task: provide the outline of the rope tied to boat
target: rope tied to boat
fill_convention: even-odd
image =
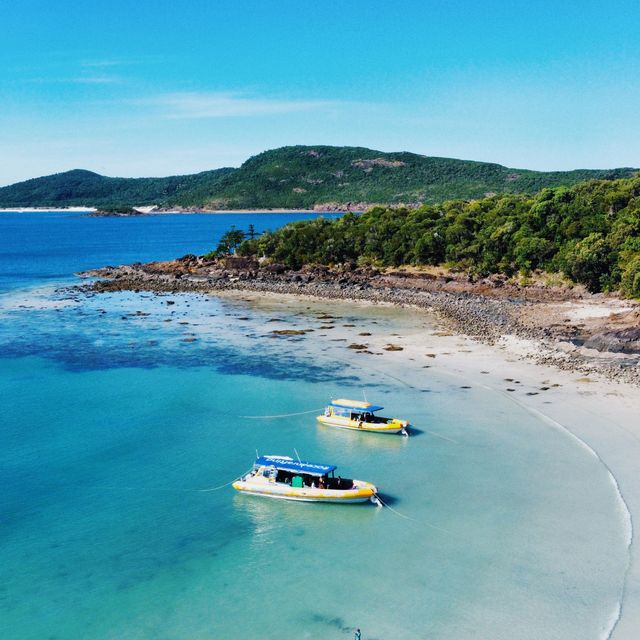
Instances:
[[[450,532],[442,528],[432,524],[425,521],[419,521],[407,515],[400,512],[392,507],[383,500],[377,492],[374,496],[379,506],[388,509],[393,513],[398,516],[404,519],[409,520],[418,524],[423,524],[433,529],[446,534],[450,536]]]
[[[206,493],[216,491],[222,489],[231,485],[238,480],[242,478],[253,470],[250,468],[241,474],[241,475],[226,483],[218,486],[204,489],[200,489],[186,490],[190,491],[202,493]]]
[[[206,493],[220,490],[231,485],[237,480],[241,479],[252,471],[252,467],[230,481],[217,486],[206,488],[179,488],[159,487],[137,486],[128,486],[106,485],[90,487],[94,489],[125,491],[136,491],[180,493]]]
[[[237,480],[240,478],[235,478],[232,480],[224,484],[214,487],[203,489],[197,489],[189,490],[195,492],[204,493],[216,491],[222,489],[231,485]]]
[[[410,520],[415,522],[415,519],[411,517],[401,513],[393,508],[385,502],[382,499],[378,493],[375,493],[374,495],[377,502],[377,506],[384,507],[388,509],[393,513],[405,519]]]
[[[298,412],[284,414],[272,415],[253,415],[255,416],[248,415],[244,415],[238,416],[238,418],[249,419],[273,419],[290,417],[309,414],[314,413],[322,412],[323,408],[306,411]]]

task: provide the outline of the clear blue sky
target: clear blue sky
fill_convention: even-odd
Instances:
[[[387,151],[406,150],[424,154],[491,161],[519,168],[552,169],[640,166],[640,5],[639,1],[545,0],[383,0],[148,0],[0,1],[0,184],[78,167],[110,175],[134,176],[188,173],[223,166],[237,166],[249,156],[266,149],[292,144],[358,145]]]

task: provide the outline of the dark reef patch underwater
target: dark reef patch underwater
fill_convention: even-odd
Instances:
[[[332,363],[316,364],[311,360],[298,357],[288,344],[273,344],[265,324],[268,320],[257,315],[239,325],[233,305],[200,296],[174,295],[169,308],[161,297],[150,296],[143,298],[136,295],[92,296],[76,293],[73,300],[69,300],[67,289],[49,294],[34,292],[37,300],[5,312],[6,321],[0,328],[0,357],[12,358],[34,356],[51,359],[69,370],[78,372],[112,368],[189,367],[212,367],[224,374],[251,375],[283,380],[303,379],[315,382],[355,382],[358,376],[341,373],[341,366]],[[20,326],[20,332],[16,334],[13,323]]]

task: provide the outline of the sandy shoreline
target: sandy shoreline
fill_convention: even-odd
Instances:
[[[528,357],[536,345],[510,336],[499,339],[494,345],[483,344],[471,338],[452,333],[443,325],[442,330],[432,331],[424,328],[424,318],[434,321],[433,315],[424,310],[410,308],[398,311],[415,320],[414,327],[400,335],[380,330],[369,336],[359,336],[357,327],[347,328],[336,322],[330,336],[331,341],[360,342],[367,345],[365,350],[347,352],[360,363],[409,382],[415,377],[425,377],[425,366],[470,386],[498,393],[555,429],[574,439],[577,446],[586,448],[607,471],[618,499],[618,507],[628,544],[628,563],[626,575],[620,577],[620,612],[614,612],[598,637],[630,640],[640,633],[640,560],[637,556],[634,523],[640,520],[640,387],[604,379],[595,374],[587,377],[576,372],[559,370],[554,366],[536,363]],[[223,291],[214,295],[285,310],[299,306],[301,298],[326,309],[330,301],[305,296],[241,291]],[[354,308],[371,306],[366,302],[337,302],[337,316],[345,308],[353,315]],[[389,343],[402,348],[396,351],[384,350]],[[305,339],[322,340],[315,333]]]
[[[178,208],[172,209],[149,211],[132,214],[101,214],[101,217],[145,216],[163,215],[188,214],[278,214],[304,213],[317,214],[319,215],[327,213],[341,213],[340,211],[328,210],[302,209],[286,209],[284,208],[272,209],[211,210],[201,209],[188,210]],[[86,206],[80,206],[76,207],[26,207],[0,208],[0,213],[16,212],[23,213],[56,212],[85,213],[94,213],[100,210],[95,207]]]
[[[424,378],[429,368],[476,388],[496,392],[567,437],[597,459],[609,477],[621,519],[610,526],[623,529],[629,547],[626,574],[620,576],[619,608],[602,627],[599,638],[634,639],[640,634],[640,559],[637,555],[634,522],[640,522],[640,392],[637,357],[589,349],[556,339],[567,334],[567,326],[582,330],[591,326],[614,325],[620,317],[637,314],[637,304],[613,298],[590,296],[539,295],[534,290],[532,300],[513,300],[500,289],[497,300],[463,293],[417,291],[385,286],[379,289],[357,282],[340,283],[333,277],[324,283],[303,274],[259,281],[230,272],[212,279],[175,268],[192,260],[185,258],[185,262],[117,268],[87,275],[112,278],[90,287],[93,291],[147,290],[165,293],[194,292],[241,300],[250,305],[268,305],[270,309],[295,309],[302,300],[323,310],[368,308],[373,304],[388,305],[413,324],[399,335],[394,331],[375,330],[364,334],[355,326],[335,324],[327,337],[309,333],[307,340],[329,340],[344,347],[345,359],[358,358],[358,363],[402,381]],[[425,329],[426,318],[432,326],[435,320],[441,327],[436,331]],[[540,331],[539,319],[550,316],[544,331]],[[557,326],[563,328],[559,334],[548,329]]]
[[[560,368],[600,375],[640,385],[640,306],[634,302],[609,297],[593,296],[581,290],[540,286],[523,288],[509,283],[488,281],[470,282],[463,276],[414,274],[402,271],[380,272],[368,268],[344,271],[319,267],[292,271],[279,264],[260,268],[241,258],[209,261],[188,255],[174,261],[103,268],[80,274],[103,279],[89,286],[96,291],[143,290],[168,293],[187,292],[213,293],[238,290],[264,293],[306,295],[329,300],[354,300],[417,307],[438,314],[454,333],[469,335],[489,345],[508,335],[533,342],[528,355],[542,363],[551,363]]]
[[[320,215],[328,213],[342,213],[342,212],[307,209],[253,209],[231,210],[183,209],[178,208],[174,209],[166,209],[146,211],[141,211],[137,213],[102,213],[98,210],[94,210],[95,217],[129,217],[152,216],[175,215],[186,215],[199,214],[214,215],[245,214],[249,215],[258,214],[283,214],[304,213]]]

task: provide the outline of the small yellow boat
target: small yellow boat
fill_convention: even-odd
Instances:
[[[338,399],[331,402],[325,409],[323,415],[317,416],[319,422],[326,425],[349,429],[381,433],[401,433],[408,436],[409,421],[396,418],[386,418],[374,414],[384,408],[367,402],[345,399]]]
[[[336,466],[332,465],[298,461],[286,456],[258,456],[251,471],[233,483],[233,488],[243,493],[281,499],[309,502],[326,502],[344,504],[370,501],[377,502],[377,489],[375,485],[364,481],[335,477]]]

